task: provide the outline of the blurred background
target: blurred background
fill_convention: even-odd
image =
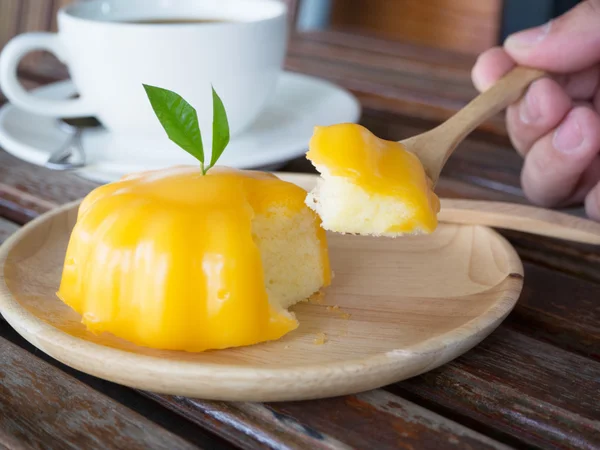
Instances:
[[[388,38],[470,53],[478,53],[504,40],[507,35],[519,30],[542,24],[573,7],[580,0],[484,0],[480,1],[464,0],[301,0],[300,5],[298,26],[299,30],[308,30],[332,28],[351,28],[360,32],[377,34]]]
[[[472,99],[477,93],[471,82],[470,72],[478,54],[488,48],[501,43],[508,34],[544,23],[573,7],[579,0],[281,0],[288,4],[291,35],[284,70],[328,80],[350,91],[361,103],[363,114],[361,121],[378,135],[391,139],[399,139],[414,132],[412,126],[429,127],[446,119]],[[56,11],[73,0],[0,0],[0,50],[11,37],[21,33],[56,29]],[[66,68],[49,54],[40,52],[28,54],[20,64],[19,73],[23,84],[28,90],[69,77]],[[479,131],[508,141],[502,114],[480,126]],[[0,104],[4,101],[0,91]]]
[[[385,38],[468,53],[477,53],[503,40],[506,35],[518,30],[544,23],[574,6],[579,0],[345,0],[298,0],[290,2],[298,8],[297,23],[298,31],[322,30],[326,29],[351,30],[363,34],[372,34]],[[51,30],[56,28],[56,9],[72,0],[0,0],[0,48],[15,34],[38,30]]]

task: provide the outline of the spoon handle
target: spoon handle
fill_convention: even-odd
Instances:
[[[490,118],[497,114],[516,101],[521,97],[527,87],[535,80],[545,75],[544,71],[527,67],[519,66],[512,70],[487,90],[479,95],[453,116],[439,127],[446,133],[450,133],[457,142],[461,141],[477,127]]]
[[[567,214],[526,205],[498,202],[455,199],[441,199],[442,207],[438,217],[440,222],[479,225],[483,225],[512,230],[588,244],[600,245],[600,224],[592,221]]]
[[[477,127],[490,118],[495,115],[520,98],[528,86],[535,80],[544,76],[545,72],[540,70],[521,66],[517,66],[490,88],[479,95],[445,122],[430,131],[402,141],[406,147],[413,150],[419,157],[432,180],[436,182],[445,163],[460,142]]]

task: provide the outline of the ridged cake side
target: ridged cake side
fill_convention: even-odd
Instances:
[[[107,331],[136,344],[164,349],[199,351],[246,345],[279,338],[298,326],[296,319],[282,307],[299,300],[317,290],[329,281],[329,265],[325,237],[317,216],[302,204],[307,192],[298,187],[263,173],[216,169],[203,176],[197,167],[180,167],[168,171],[152,172],[126,177],[122,181],[97,188],[82,203],[66,255],[62,280],[58,294],[62,300],[82,315],[84,323],[94,332]],[[273,272],[270,261],[284,261],[288,258],[303,260],[314,269],[303,275],[298,271],[287,278],[283,272]],[[268,278],[276,282],[276,289],[268,287]],[[297,288],[294,279],[304,283],[302,291]],[[299,254],[303,247],[313,250]]]

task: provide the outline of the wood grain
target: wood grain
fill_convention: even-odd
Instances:
[[[477,224],[513,230],[565,240],[596,245],[600,245],[600,223],[545,209],[529,206],[497,202],[462,200],[451,199],[453,200],[442,200],[442,209],[439,215],[439,220],[448,223]]]
[[[40,217],[12,236],[0,250],[0,309],[5,319],[23,336],[42,350],[70,366],[96,376],[130,386],[157,392],[221,400],[274,401],[327,397],[362,391],[415,375],[445,363],[475,345],[495,328],[514,306],[522,285],[522,266],[513,249],[492,230],[482,227],[442,225],[434,235],[395,240],[329,235],[329,252],[336,282],[325,291],[325,304],[338,305],[349,318],[312,303],[297,304],[294,309],[301,326],[277,341],[215,352],[193,353],[161,351],[136,346],[106,333],[95,335],[86,330],[79,316],[56,298],[66,246],[77,215],[77,204],[68,204]],[[326,345],[314,346],[317,333],[326,333]]]
[[[597,267],[600,267],[600,251],[597,247],[588,245],[573,243],[567,246],[563,242],[550,239],[539,238],[531,239],[519,233],[504,231],[503,233],[513,244],[518,246],[521,255],[529,260],[541,266],[553,269],[558,272],[569,274],[578,278],[592,281],[596,283],[600,283],[600,272]]]
[[[430,64],[434,67],[446,67],[451,70],[460,69],[466,73],[470,70],[475,59],[473,55],[468,55],[464,53],[417,45],[406,42],[387,40],[372,36],[350,33],[338,30],[320,30],[305,33],[298,39],[297,43],[310,42],[317,43],[334,48],[340,47],[353,48],[361,52],[366,50],[380,54],[387,55],[410,62],[416,61]],[[433,72],[432,76],[444,76]]]
[[[5,445],[9,448],[98,449],[116,448],[139,449],[187,449],[198,448],[81,383],[4,339],[0,338],[0,446]]]
[[[552,449],[574,448],[581,449],[594,449],[600,447],[600,410],[595,393],[600,392],[600,363],[562,350],[502,327],[475,351],[467,354],[444,368],[393,386],[390,390],[401,395],[410,394],[412,399],[430,402],[445,408],[450,408],[462,422],[484,424],[486,434],[498,438],[509,435],[530,446]]]
[[[488,0],[484,2],[474,2],[467,0],[429,0],[425,2],[417,0],[338,0],[333,2],[332,27],[352,27],[359,33],[375,33],[391,39],[413,42],[434,47],[448,49],[476,54],[496,44],[500,27],[502,6],[502,0]]]
[[[66,202],[75,200],[83,197],[98,185],[82,179],[71,173],[58,172],[28,164],[0,150],[0,215],[21,224],[25,223],[38,215]]]
[[[600,308],[596,299],[600,297],[600,283],[592,282],[531,263],[525,263],[526,282],[520,299],[509,319],[508,324],[526,335],[551,343],[557,347],[579,353],[600,362]]]
[[[397,43],[378,38],[361,36],[348,32],[327,32],[300,33],[291,43],[286,64],[288,69],[326,78],[348,88],[356,94],[365,108],[438,122],[445,120],[471,100],[477,93],[471,82],[470,71],[475,61],[474,57],[402,43]],[[480,129],[499,135],[507,135],[503,117],[499,114],[483,124]]]
[[[285,439],[287,449],[335,449],[370,448],[373,444],[373,436],[377,436],[377,449],[395,449],[400,446],[417,450],[422,449],[446,448],[450,443],[455,448],[478,449],[499,449],[508,447],[402,398],[379,389],[355,395],[324,400],[265,404],[249,403],[228,403],[148,394],[162,404],[180,413],[196,423],[221,434],[244,449],[257,441],[262,442],[272,448],[277,448],[277,443]]]

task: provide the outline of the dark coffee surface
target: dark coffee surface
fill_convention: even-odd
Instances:
[[[233,22],[229,20],[217,19],[184,18],[171,18],[167,19],[155,18],[150,19],[128,20],[122,22],[126,23],[145,24],[200,24],[207,23],[205,24],[216,23],[222,23]]]

